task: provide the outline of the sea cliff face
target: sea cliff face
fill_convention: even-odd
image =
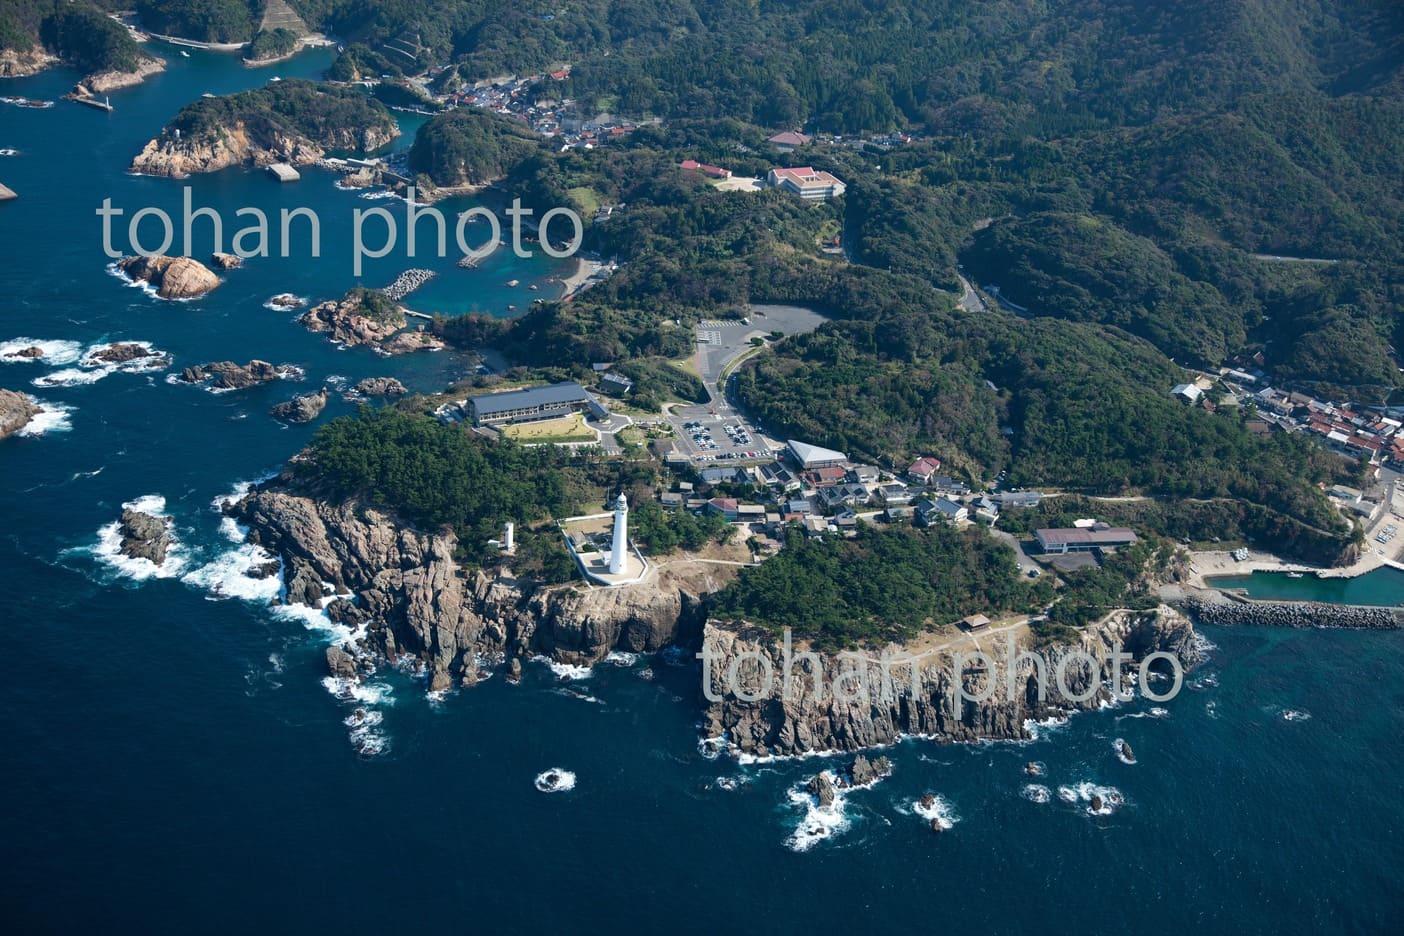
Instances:
[[[426,669],[431,692],[475,683],[487,662],[543,654],[561,662],[585,665],[601,660],[613,650],[652,651],[696,635],[702,620],[701,597],[686,581],[662,575],[656,583],[612,589],[536,585],[504,573],[466,572],[453,558],[459,542],[451,532],[424,533],[408,529],[384,513],[355,502],[332,504],[278,489],[253,492],[228,508],[230,514],[249,528],[248,538],[281,558],[288,602],[316,607],[326,603],[330,617],[355,629],[351,644],[328,651],[333,675],[355,678],[382,660],[416,659]]]
[[[28,50],[6,49],[0,50],[0,77],[24,77],[31,76],[59,62],[57,57],[48,52],[36,43]]]
[[[87,76],[75,87],[74,93],[80,96],[94,96],[137,85],[149,77],[164,71],[166,64],[162,59],[151,57],[144,57],[138,60],[136,69],[132,71],[108,70],[94,73]]]
[[[1079,643],[1038,648],[1016,647],[1012,659],[1002,634],[979,640],[994,664],[994,693],[982,701],[988,674],[967,657],[958,694],[950,651],[938,650],[919,655],[915,688],[909,666],[894,662],[916,654],[904,647],[888,647],[893,665],[883,665],[879,654],[865,654],[862,662],[836,654],[818,654],[820,681],[812,678],[814,662],[800,656],[808,647],[791,646],[792,680],[788,694],[784,689],[785,646],[768,630],[711,621],[704,628],[705,735],[721,747],[753,756],[787,756],[835,750],[850,751],[890,744],[906,736],[928,736],[940,741],[1015,740],[1031,737],[1026,723],[1099,707],[1111,698],[1112,652],[1119,646],[1136,663],[1157,652],[1170,653],[1184,670],[1201,658],[1189,619],[1165,605],[1149,612],[1118,612],[1085,630]],[[1042,665],[1047,696],[1040,700],[1036,671]],[[759,657],[767,659],[773,677],[767,690]],[[1137,678],[1135,665],[1122,667],[1126,687]],[[1096,661],[1096,673],[1075,655],[1081,652]],[[1064,667],[1066,693],[1055,678],[1061,663]],[[864,680],[868,691],[855,691]],[[1169,684],[1152,687],[1160,694]],[[883,691],[885,677],[891,690]]]
[[[303,167],[316,164],[325,157],[327,148],[360,152],[374,150],[388,143],[398,135],[398,130],[389,131],[379,127],[346,127],[330,131],[324,146],[305,137],[276,130],[259,131],[239,121],[232,126],[195,137],[177,137],[169,133],[148,142],[132,163],[131,171],[148,175],[177,178],[194,173],[211,172],[234,166],[264,166],[281,162]]]

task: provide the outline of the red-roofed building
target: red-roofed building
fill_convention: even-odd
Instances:
[[[842,195],[847,188],[843,182],[828,172],[807,167],[773,169],[768,173],[767,182],[771,187],[777,187],[797,195],[806,200],[821,200]]]
[[[715,166],[700,163],[692,159],[685,159],[680,164],[680,168],[686,171],[695,171],[707,176],[720,179],[730,178],[733,174],[730,170]]]
[[[933,457],[920,457],[906,471],[907,477],[914,482],[925,485],[940,471],[941,465],[940,460]]]

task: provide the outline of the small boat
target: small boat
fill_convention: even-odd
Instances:
[[[507,281],[506,286],[510,287],[514,287],[518,286],[520,281],[516,279],[511,280]]]
[[[180,53],[182,57],[189,58],[190,56],[188,52],[184,50],[181,50]]]
[[[1290,571],[1286,573],[1286,577],[1296,579],[1304,578],[1304,574],[1301,572],[1294,571]]]

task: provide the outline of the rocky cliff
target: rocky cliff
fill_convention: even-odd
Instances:
[[[249,539],[281,558],[287,601],[314,607],[327,603],[328,615],[357,629],[353,643],[329,650],[327,662],[335,675],[354,678],[382,659],[414,658],[426,668],[431,691],[475,683],[488,661],[542,654],[572,664],[589,664],[604,658],[611,650],[652,651],[696,635],[702,620],[700,593],[685,580],[662,573],[654,583],[611,589],[565,586],[541,587],[504,573],[466,572],[453,558],[459,542],[451,532],[425,533],[407,528],[381,512],[354,502],[331,504],[276,488],[253,492],[227,510],[249,529]]]
[[[36,43],[28,50],[8,49],[0,49],[0,77],[26,77],[36,74],[42,70],[58,63],[59,59]]]
[[[162,59],[151,57],[142,57],[137,62],[137,67],[133,71],[110,70],[96,72],[87,76],[75,87],[73,92],[76,96],[87,97],[102,95],[112,91],[137,85],[149,77],[164,71],[166,64]]]
[[[178,178],[194,173],[211,172],[234,166],[263,167],[277,162],[300,167],[315,165],[325,157],[328,149],[361,152],[377,149],[393,140],[399,130],[389,131],[382,127],[344,127],[328,131],[329,137],[323,144],[282,129],[261,128],[239,121],[231,126],[193,137],[186,137],[168,133],[148,142],[132,163],[131,171],[149,175]]]
[[[5,389],[0,389],[0,440],[23,429],[33,417],[41,412],[40,408],[34,405],[26,395]]]
[[[118,268],[131,279],[150,283],[163,299],[182,299],[197,298],[206,294],[219,286],[221,281],[213,272],[198,261],[188,257],[146,256],[126,257],[118,262]]]
[[[1040,647],[1016,646],[1012,659],[1003,635],[981,638],[980,645],[990,656],[995,677],[992,695],[981,701],[990,672],[967,657],[956,693],[953,651],[975,652],[973,643],[919,653],[912,648],[888,647],[892,663],[883,665],[880,654],[865,653],[861,659],[829,654],[816,655],[820,680],[813,679],[815,661],[801,656],[808,648],[799,644],[791,648],[792,680],[788,694],[784,687],[785,647],[772,633],[757,628],[708,622],[704,630],[703,649],[708,705],[704,721],[704,734],[732,750],[759,756],[787,756],[810,752],[863,749],[892,743],[907,735],[928,736],[941,741],[1029,738],[1027,723],[1099,706],[1110,697],[1112,654],[1118,645],[1137,662],[1154,652],[1169,652],[1186,670],[1200,659],[1190,621],[1172,608],[1163,606],[1151,612],[1118,612],[1086,629],[1079,644]],[[1045,672],[1046,697],[1039,698],[1037,671]],[[1127,686],[1136,678],[1136,666],[1122,667]],[[772,677],[767,688],[760,656],[769,661]],[[1059,665],[1063,664],[1065,693],[1055,680]],[[1152,687],[1163,694],[1169,685]]]

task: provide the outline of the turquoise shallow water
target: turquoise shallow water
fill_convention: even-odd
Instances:
[[[470,363],[446,353],[389,361],[360,350],[342,352],[260,304],[275,291],[334,296],[352,283],[347,266],[256,260],[199,303],[159,303],[105,273],[93,210],[102,199],[179,203],[179,184],[123,175],[131,156],[188,97],[265,81],[227,57],[196,53],[150,84],[115,95],[113,116],[62,103],[47,112],[0,108],[0,143],[24,154],[0,159],[0,178],[24,197],[0,208],[0,341],[21,337],[77,343],[146,339],[184,364],[255,357],[302,366],[307,380],[221,396],[164,382],[164,374],[111,374],[94,383],[36,388],[31,381],[77,365],[0,364],[0,384],[70,407],[69,429],[0,444],[1,716],[8,733],[0,805],[0,909],[14,931],[328,929],[364,933],[396,928],[569,931],[768,929],[788,932],[953,927],[1004,932],[1395,931],[1404,918],[1401,774],[1404,770],[1404,634],[1210,630],[1218,649],[1163,711],[1140,702],[1045,729],[1034,744],[945,747],[914,741],[890,750],[897,772],[874,789],[851,793],[835,833],[802,851],[793,838],[803,816],[789,792],[827,760],[743,766],[697,754],[697,671],[660,660],[610,663],[567,685],[537,664],[518,688],[499,680],[431,702],[418,681],[392,672],[379,679],[382,755],[358,758],[343,723],[353,709],[321,685],[324,636],[253,602],[221,597],[208,589],[230,548],[211,501],[278,466],[313,430],[280,426],[267,407],[330,378],[394,373],[418,389],[435,389]],[[127,501],[161,495],[182,539],[178,576],[137,580],[95,557],[100,531]],[[312,204],[345,211],[358,201],[318,172],[283,188],[258,175],[230,172],[188,183],[210,204]],[[438,281],[457,301],[493,306],[511,301],[497,282],[549,275],[553,267],[530,263]],[[1,86],[7,93],[56,98],[75,76],[58,72]],[[939,794],[953,827],[937,836],[911,808],[924,792]],[[552,766],[575,772],[575,789],[550,796],[534,791],[533,777]],[[1033,802],[1022,767],[1029,759],[1045,763],[1048,803]],[[1083,798],[1099,787],[1123,801],[1109,817],[1090,816]],[[283,76],[315,73],[326,61],[313,55],[277,66]],[[411,263],[388,261],[364,278],[380,285]],[[1121,764],[1112,746],[1121,737],[1135,748],[1138,764]]]
[[[1283,573],[1256,572],[1249,575],[1227,576],[1217,577],[1212,581],[1215,586],[1228,589],[1243,589],[1253,598],[1319,601],[1347,604],[1390,606],[1404,604],[1404,572],[1387,566],[1355,578],[1318,578],[1310,573],[1294,579]]]

